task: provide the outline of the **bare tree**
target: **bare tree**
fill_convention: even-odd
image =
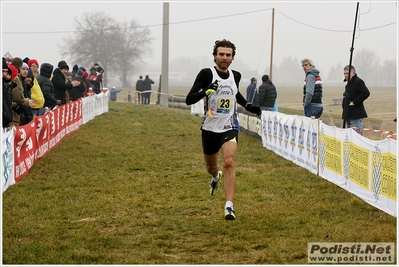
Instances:
[[[356,72],[361,74],[362,79],[369,82],[369,83],[376,82],[375,72],[378,68],[379,62],[379,60],[375,54],[375,52],[365,49],[363,50],[362,50],[354,56],[353,65],[356,69]]]
[[[81,22],[75,17],[76,29],[74,36],[65,38],[63,43],[60,47],[62,57],[70,57],[72,61],[79,65],[87,66],[91,66],[96,62],[105,70],[104,75],[105,87],[108,75],[120,76],[124,87],[128,87],[128,82],[127,75],[132,73],[139,63],[143,61],[144,57],[152,54],[151,43],[153,39],[150,35],[150,31],[145,27],[141,27],[133,20],[129,23],[118,23],[112,18],[101,11],[89,14],[85,13]]]
[[[382,74],[383,79],[383,83],[389,85],[396,85],[397,83],[397,70],[396,61],[394,60],[388,60],[384,62],[384,64],[381,69],[382,71],[381,76]]]
[[[114,54],[117,60],[118,64],[114,66],[117,71],[121,74],[121,79],[123,86],[128,86],[129,82],[130,82],[128,78],[130,74],[135,73],[143,63],[144,65],[143,58],[152,54],[151,41],[152,43],[153,39],[150,35],[150,30],[146,27],[141,27],[133,20],[128,23],[122,23],[119,29],[118,34],[118,38],[120,41],[118,48]]]

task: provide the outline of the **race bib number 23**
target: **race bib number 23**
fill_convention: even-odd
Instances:
[[[218,98],[217,103],[217,107],[216,112],[219,114],[229,114],[233,112],[233,99],[231,98]]]

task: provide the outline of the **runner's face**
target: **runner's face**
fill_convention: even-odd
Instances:
[[[216,65],[217,69],[220,71],[227,71],[228,68],[234,59],[233,54],[232,56],[233,50],[232,48],[222,47],[218,47],[217,50],[217,54],[214,58]]]

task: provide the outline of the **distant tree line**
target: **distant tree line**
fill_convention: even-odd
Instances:
[[[396,60],[388,60],[381,63],[373,51],[363,50],[354,55],[352,65],[356,67],[356,71],[361,78],[365,80],[368,85],[384,85],[395,86],[397,83],[397,73]],[[301,83],[304,79],[304,73],[300,65],[300,59],[289,56],[282,61],[279,66],[273,64],[273,72],[272,79],[274,83],[286,84],[288,85]],[[212,65],[212,59],[201,57],[191,58],[183,56],[179,58],[171,60],[169,70],[175,72],[185,72],[185,84],[191,84],[195,78],[198,69]],[[321,74],[323,80],[333,82],[343,82],[344,77],[343,73],[343,69],[349,62],[344,65],[340,63],[331,67],[328,73],[325,72]],[[248,80],[252,77],[257,77],[258,73],[245,64],[239,59],[235,59],[233,68],[240,71],[244,79]],[[262,72],[269,75],[269,66]]]

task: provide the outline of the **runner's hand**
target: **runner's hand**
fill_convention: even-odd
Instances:
[[[247,104],[245,107],[246,110],[250,112],[255,114],[258,118],[260,118],[262,114],[262,111],[259,106],[254,106],[251,104]]]
[[[215,82],[210,84],[205,90],[206,95],[209,96],[211,94],[215,93],[218,87],[218,84],[216,79]]]

